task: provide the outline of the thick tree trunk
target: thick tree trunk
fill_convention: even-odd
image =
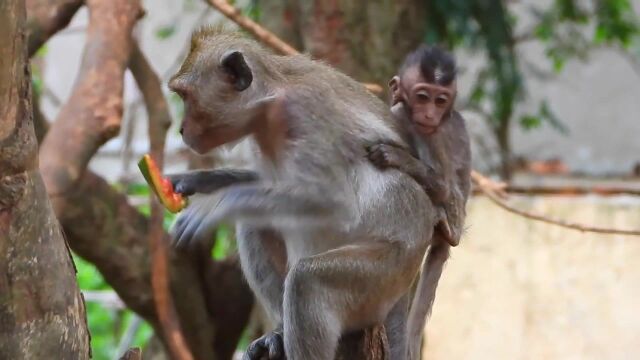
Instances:
[[[76,283],[74,266],[57,220],[54,215],[38,169],[36,138],[34,132],[31,104],[31,93],[26,41],[26,17],[24,0],[5,0],[0,3],[0,359],[86,359],[90,358],[89,337],[83,300]]]
[[[71,248],[79,254],[95,264],[126,304],[152,324],[158,334],[162,336],[158,315],[154,307],[148,241],[150,230],[154,225],[127,202],[126,198],[93,172],[82,168],[82,174],[73,185],[73,190],[64,197],[65,209],[59,216],[67,235]],[[193,254],[170,252],[169,257],[170,280],[176,310],[182,330],[190,349],[197,359],[230,359],[243,329],[247,322],[253,299],[235,259],[214,263],[207,253]],[[152,148],[156,158],[163,147],[165,129],[171,121],[158,79],[135,43],[128,64],[145,98],[145,104],[149,113]],[[75,102],[75,109],[84,107],[88,110],[70,117],[86,131],[104,132],[102,126],[88,127],[83,122],[95,123],[100,117],[92,117],[97,111],[90,111],[105,104],[72,98],[69,102]],[[58,5],[69,0],[58,0],[51,3],[52,8],[45,12],[43,0],[30,0],[29,4],[29,33],[46,26],[37,22],[51,20],[30,12],[55,13]],[[36,127],[40,140],[48,131],[48,123],[34,103],[34,110],[39,116]],[[86,142],[82,148],[74,148],[89,158],[95,153],[96,145]],[[52,147],[48,155],[66,160],[68,166],[72,161],[64,155],[63,149]],[[120,91],[118,86],[100,87],[101,98]],[[112,42],[102,45],[107,47],[124,45]],[[91,135],[97,141],[107,141],[104,137]],[[83,79],[79,78],[76,86],[85,86]],[[225,284],[224,293],[220,291],[220,284]],[[92,2],[90,6],[97,6],[101,3]],[[78,98],[87,94],[79,91]],[[85,54],[85,58],[92,58],[92,54]],[[101,27],[101,31],[110,31],[105,27]],[[62,124],[55,122],[52,128]],[[161,234],[165,242],[167,234]],[[225,329],[218,333],[213,329]]]
[[[261,23],[300,50],[311,54],[314,58],[323,59],[359,81],[377,83],[385,87],[406,54],[417,46],[423,38],[426,27],[426,2],[407,0],[371,0],[367,1],[347,0],[286,0],[277,2],[261,2]]]

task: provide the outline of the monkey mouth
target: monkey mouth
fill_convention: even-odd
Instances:
[[[424,124],[418,123],[414,123],[414,127],[415,126],[417,131],[420,133],[424,135],[432,135],[437,131],[438,127],[436,126],[431,126]]]

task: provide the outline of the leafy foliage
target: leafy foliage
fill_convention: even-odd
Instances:
[[[516,55],[516,48],[521,42],[535,40],[543,43],[545,53],[554,72],[560,72],[570,59],[586,59],[590,50],[598,46],[613,46],[626,51],[640,36],[640,23],[632,8],[630,0],[594,0],[590,3],[574,0],[555,0],[546,10],[533,7],[529,10],[534,18],[534,26],[526,33],[519,35],[514,34],[518,20],[511,12],[505,1],[493,0],[428,0],[427,30],[424,42],[443,44],[451,48],[462,47],[484,53],[487,59],[487,66],[478,72],[474,86],[467,101],[470,109],[477,110],[486,117],[497,138],[503,154],[509,151],[508,131],[515,108],[526,90],[522,69],[522,60]],[[563,133],[568,132],[543,99],[537,114],[525,114],[520,117],[519,124],[527,130],[534,129],[546,123]]]
[[[89,329],[91,336],[91,347],[93,355],[93,359],[100,360],[107,360],[118,358],[121,354],[116,354],[116,350],[119,342],[122,336],[133,321],[134,313],[130,310],[109,308],[100,303],[90,301],[86,301],[86,307]],[[111,287],[106,282],[95,266],[74,254],[73,259],[77,269],[77,280],[82,291],[93,290],[112,291]],[[144,321],[135,332],[131,346],[137,346],[142,347],[148,342],[153,332],[151,326]]]
[[[86,305],[89,328],[91,335],[91,346],[93,353],[93,358],[98,360],[118,358],[121,354],[116,354],[116,350],[123,335],[132,322],[135,315],[130,309],[111,309],[98,302],[87,301]],[[77,269],[77,280],[82,291],[92,290],[107,291],[113,291],[95,266],[74,254],[73,258]],[[233,229],[229,226],[221,226],[216,233],[216,240],[211,257],[215,260],[221,260],[236,251],[236,247]],[[130,196],[141,197],[149,197],[150,189],[146,183],[130,183],[125,186],[114,184],[115,188],[126,193]],[[146,322],[142,323],[135,332],[131,346],[136,346],[144,348],[153,333],[152,327]],[[176,215],[165,210],[164,219],[164,227],[167,231]],[[148,217],[151,209],[147,203],[136,207],[143,214]],[[248,339],[246,334],[242,342],[238,343],[239,348],[247,347]]]

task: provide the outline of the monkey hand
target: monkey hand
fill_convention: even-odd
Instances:
[[[211,195],[197,197],[193,198],[189,206],[184,209],[178,216],[177,220],[172,226],[170,230],[173,245],[179,248],[186,248],[194,246],[198,243],[212,244],[216,229],[222,220],[228,217],[231,206],[229,199],[225,194],[216,193]]]
[[[381,169],[390,168],[396,168],[402,170],[402,166],[407,163],[407,158],[411,158],[411,155],[401,148],[388,144],[383,143],[374,145],[368,148],[368,158],[375,166]]]
[[[282,333],[280,329],[277,329],[264,335],[253,342],[249,346],[242,359],[243,360],[260,360],[264,359],[273,360],[286,360],[284,349]]]
[[[175,192],[181,194],[185,196],[190,196],[196,193],[198,185],[196,180],[188,174],[176,174],[172,175],[167,175],[167,177],[172,184]]]

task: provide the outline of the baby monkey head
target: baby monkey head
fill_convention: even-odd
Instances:
[[[238,139],[250,133],[256,107],[260,99],[265,97],[265,81],[263,76],[265,67],[260,59],[270,55],[253,41],[237,33],[226,31],[220,28],[205,27],[197,31],[192,35],[190,51],[177,74],[173,75],[168,87],[182,98],[184,105],[184,117],[180,130],[186,144],[199,153],[205,153],[218,146]]]
[[[438,128],[448,117],[452,109],[457,92],[456,79],[456,66],[454,57],[447,52],[437,47],[421,46],[406,57],[398,75],[394,76],[389,84],[392,96],[392,105],[402,102],[410,116],[412,125],[418,133],[427,136],[436,132]]]

